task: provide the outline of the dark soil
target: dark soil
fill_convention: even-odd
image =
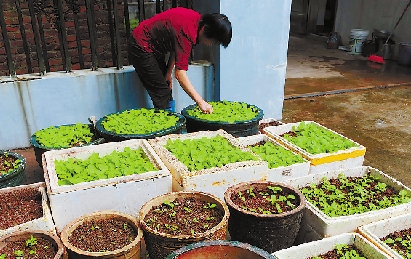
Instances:
[[[159,205],[152,208],[143,219],[150,228],[159,232],[175,235],[194,235],[205,232],[210,229],[218,225],[224,217],[224,212],[217,207],[217,204],[212,204],[193,198],[177,198],[171,203]]]
[[[282,190],[275,192],[266,186],[256,185],[252,185],[250,189],[237,193],[233,193],[230,197],[233,203],[237,205],[241,208],[248,211],[257,213],[262,214],[278,214],[290,211],[298,207],[300,203],[298,195],[297,195],[289,190],[282,188]],[[288,199],[284,201],[283,197],[288,197]],[[276,185],[271,187],[277,187]],[[293,196],[294,198],[290,197]]]
[[[307,259],[310,259],[315,258],[330,259],[334,259],[347,258],[342,255],[337,253],[338,250],[336,249],[333,250],[328,252],[324,254],[319,255],[315,257],[311,257]],[[360,251],[353,245],[347,245],[347,247],[342,249],[341,251],[346,252],[353,250],[355,250],[359,256],[361,256],[365,258],[361,251]],[[348,257],[351,258],[358,258],[356,257]]]
[[[0,229],[5,229],[30,221],[39,218],[43,216],[42,199],[41,193],[37,189],[29,188],[20,188],[10,192],[0,193]]]
[[[263,129],[270,126],[275,126],[282,125],[282,123],[278,121],[272,120],[274,121],[260,123],[258,127],[259,132],[263,134],[264,134],[264,133]]]
[[[104,219],[100,219],[87,221],[84,222],[75,229],[68,238],[68,241],[75,247],[83,251],[96,252],[101,252],[112,251],[120,249],[134,241],[138,234],[138,230],[122,220],[113,218],[108,218]]]
[[[407,257],[411,252],[410,248],[409,250],[409,245],[411,241],[411,228],[410,228],[399,231],[396,231],[390,234],[385,237],[381,238],[382,242],[390,238],[395,242],[391,243],[386,243],[389,247],[396,251],[405,258],[409,258]]]
[[[7,259],[23,258],[26,259],[50,259],[54,258],[59,248],[55,246],[51,240],[41,237],[36,237],[35,244],[31,245],[26,244],[27,239],[22,238],[18,240],[8,242],[4,248],[0,250],[0,255],[5,254]],[[23,252],[22,255],[17,256],[19,252]]]
[[[17,159],[16,157],[12,156],[7,156],[3,154],[0,154],[0,175],[3,175],[1,174],[6,173],[13,169],[14,169],[15,162]]]

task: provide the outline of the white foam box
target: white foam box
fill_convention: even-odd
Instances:
[[[307,200],[304,216],[303,224],[301,224],[301,231],[309,231],[313,230],[323,238],[333,236],[344,233],[353,232],[357,231],[358,227],[367,224],[399,215],[410,212],[411,210],[411,202],[406,203],[384,209],[346,216],[334,217],[327,216],[315,206],[308,201]],[[380,177],[379,181],[383,182],[389,186],[393,187],[396,191],[405,190],[411,192],[411,189],[410,189],[400,182],[378,170],[368,166],[362,166],[355,168],[326,172],[293,179],[286,180],[285,183],[299,189],[312,183],[319,184],[324,176],[328,179],[339,177],[337,176],[341,173],[348,177],[361,177],[365,175],[369,172]]]
[[[391,256],[391,258],[400,259],[404,258],[397,252],[379,239],[385,237],[390,234],[397,231],[406,230],[411,228],[411,213],[406,214],[394,217],[379,221],[369,224],[358,227],[358,232],[382,250]]]
[[[113,210],[125,213],[137,217],[140,209],[142,205],[152,198],[170,192],[172,187],[171,179],[171,175],[166,167],[159,157],[145,139],[135,139],[119,142],[113,142],[90,146],[78,147],[60,150],[47,151],[43,155],[43,166],[47,189],[50,201],[50,206],[57,231],[61,232],[65,225],[81,216],[95,212],[105,210]],[[141,148],[153,164],[157,166],[158,170],[144,173],[80,183],[72,185],[58,185],[58,178],[55,169],[55,160],[66,160],[69,158],[86,159],[94,153],[98,153],[100,157],[110,154],[115,150],[119,152],[123,151],[126,146],[136,150]]]
[[[345,233],[339,235],[295,246],[277,251],[272,254],[275,258],[280,259],[305,259],[324,254],[335,249],[335,245],[339,244],[354,245],[357,249],[362,252],[365,257],[371,259],[382,259],[391,258],[372,243],[357,233]]]
[[[340,134],[317,123],[313,121],[303,121],[306,123],[313,123],[326,129],[340,136],[353,142],[359,146],[353,147],[345,150],[341,150],[333,153],[311,154],[305,150],[288,141],[284,138],[280,136],[285,133],[290,132],[294,126],[298,126],[301,122],[295,123],[289,123],[277,126],[266,127],[264,130],[265,134],[266,134],[289,148],[294,151],[301,154],[305,158],[310,161],[310,174],[314,174],[329,171],[351,168],[361,166],[363,165],[366,148],[358,143]]]
[[[46,192],[46,186],[44,182],[35,183],[26,185],[22,185],[0,189],[0,193],[11,193],[20,190],[24,188],[37,190],[41,193],[42,199],[42,209],[43,213],[42,217],[33,220],[11,227],[7,229],[0,230],[0,237],[17,231],[36,230],[41,230],[46,232],[55,234],[56,232],[49,205],[48,204],[48,198]]]
[[[174,140],[178,139],[182,140],[206,138],[212,138],[220,135],[227,139],[232,145],[239,148],[244,152],[252,152],[247,148],[241,146],[237,139],[230,134],[223,130],[215,131],[202,131],[184,134],[172,134],[148,140],[167,167],[172,175],[173,181],[173,191],[182,191],[195,190],[213,194],[219,198],[224,200],[224,193],[228,187],[237,183],[242,182],[262,179],[267,173],[268,167],[268,163],[257,156],[258,161],[247,161],[232,163],[220,167],[216,167],[195,171],[191,171],[169,151],[164,146],[169,139]]]
[[[310,162],[303,158],[305,162],[295,164],[287,166],[282,166],[275,168],[268,169],[266,174],[259,180],[263,180],[277,182],[281,182],[287,179],[305,176],[309,174],[310,166]],[[241,145],[248,147],[256,144],[262,142],[270,142],[276,146],[280,146],[288,150],[290,150],[286,147],[277,142],[270,137],[264,134],[255,135],[244,137],[239,137],[238,139]],[[291,150],[296,155],[297,153],[296,153]]]

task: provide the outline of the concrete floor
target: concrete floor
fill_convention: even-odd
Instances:
[[[285,87],[285,97],[282,122],[296,122],[304,120],[310,120],[315,121],[350,138],[366,147],[365,164],[379,169],[411,187],[411,177],[409,173],[411,166],[411,148],[409,144],[411,137],[411,66],[399,66],[396,61],[389,60],[383,65],[371,62],[360,55],[352,55],[345,51],[326,48],[326,38],[318,37],[302,37],[291,36],[289,44],[287,75]],[[27,159],[26,183],[44,181],[43,170],[35,160],[33,148],[15,150]]]
[[[411,187],[411,147],[410,143],[411,137],[411,66],[401,66],[394,60],[389,60],[383,65],[367,61],[367,58],[339,50],[326,49],[324,39],[319,39],[291,37],[289,44],[289,54],[283,113],[282,122],[296,122],[304,120],[315,121],[361,144],[367,148],[364,164],[378,169]]]

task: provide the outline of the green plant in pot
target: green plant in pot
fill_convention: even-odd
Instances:
[[[63,149],[67,148],[94,145],[102,143],[105,139],[100,138],[94,129],[94,126],[91,124],[75,123],[76,124],[71,124],[56,126],[51,126],[37,131],[31,136],[30,141],[31,144],[34,148],[36,160],[41,167],[42,165],[42,155],[45,151]]]
[[[239,102],[223,100],[223,101],[208,102],[213,106],[213,113],[209,114],[204,114],[197,105],[189,105],[181,111],[182,115],[186,118],[186,124],[187,132],[205,131],[209,130],[213,131],[222,129],[234,136],[237,137],[254,135],[258,133],[259,129],[259,122],[263,117],[263,111],[255,105],[248,104],[243,102]]]
[[[32,231],[18,231],[4,236],[0,238],[0,258],[4,259],[9,258],[38,258],[61,259],[66,258],[65,248],[62,243],[59,237],[53,234],[43,231],[37,230]]]
[[[253,181],[249,182],[243,182],[229,187],[224,194],[224,198],[229,208],[230,212],[229,225],[228,229],[232,240],[248,243],[271,253],[292,246],[298,233],[306,202],[303,195],[297,190],[292,187],[279,182],[261,181]]]
[[[171,112],[165,110],[150,108],[142,108],[140,109],[132,109],[106,115],[98,120],[96,124],[96,129],[105,140],[114,142],[132,139],[150,139],[170,134],[180,134],[185,126],[186,119],[180,114]]]
[[[0,188],[16,186],[22,184],[25,178],[26,159],[21,155],[15,152],[9,151],[4,151],[0,150]]]
[[[143,230],[147,250],[151,259],[163,259],[173,251],[190,244],[206,240],[226,240],[229,211],[227,205],[222,201],[213,195],[196,191],[182,191],[180,192],[173,192],[158,196],[150,200],[142,206],[139,217],[140,225]]]

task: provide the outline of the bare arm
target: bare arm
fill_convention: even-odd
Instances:
[[[213,109],[211,105],[204,100],[198,93],[190,81],[185,70],[183,70],[175,69],[175,76],[178,81],[186,93],[192,98],[203,112],[204,113],[212,113]]]
[[[167,71],[165,75],[165,79],[168,84],[171,90],[172,88],[172,71],[174,67],[175,63],[175,53],[171,51],[168,62],[167,63]]]

